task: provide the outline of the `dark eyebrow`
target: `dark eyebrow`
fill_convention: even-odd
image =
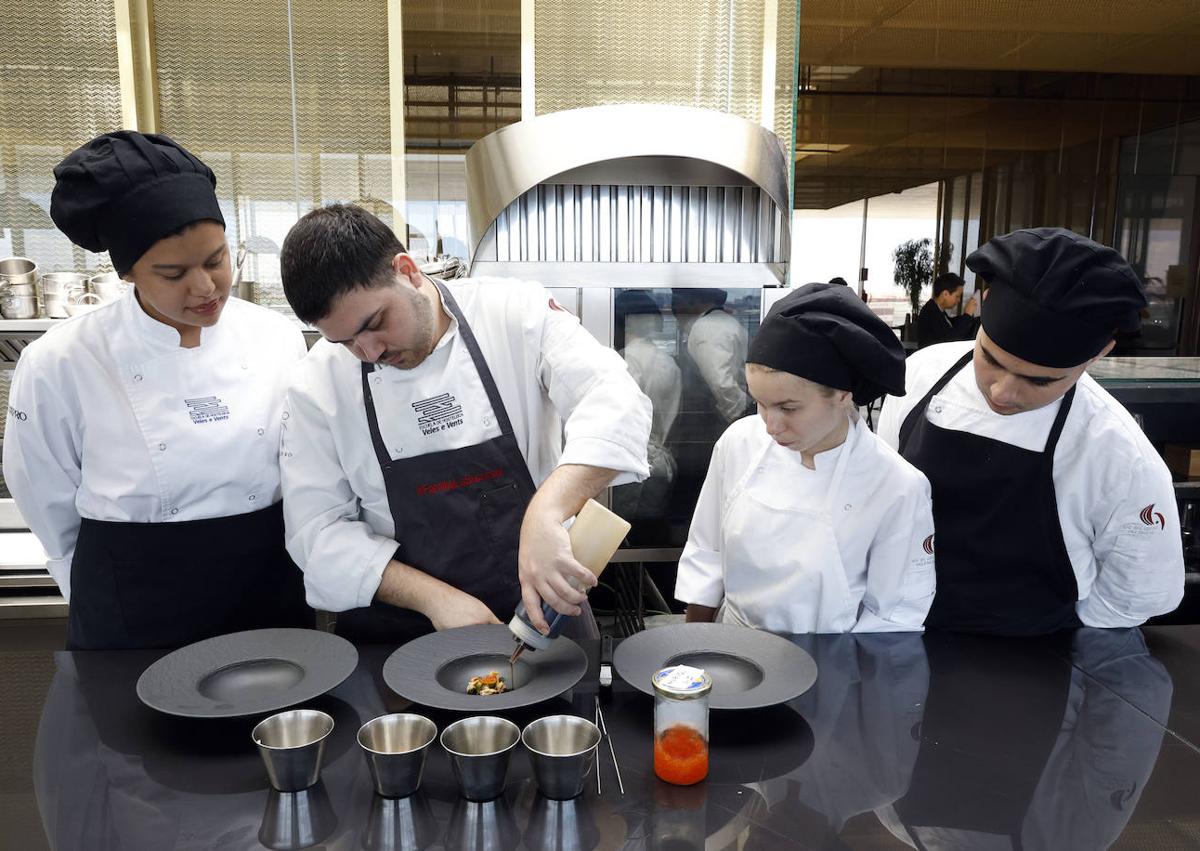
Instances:
[[[379,315],[383,308],[381,307],[365,319],[350,338],[343,340],[331,340],[328,342],[339,344],[343,344],[351,342],[357,336],[367,329]]]
[[[1063,380],[1067,376],[1032,376],[1013,372],[1002,365],[988,349],[980,342],[980,347],[986,360],[989,364],[1012,374],[1019,378],[1041,386],[1043,386]]]
[[[184,269],[187,267],[182,264],[153,264],[152,267],[157,270],[178,269]],[[222,246],[209,255],[204,262],[207,264],[215,260],[222,252],[226,250],[226,245]]]

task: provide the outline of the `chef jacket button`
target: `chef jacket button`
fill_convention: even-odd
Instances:
[[[288,420],[290,416],[290,414],[287,410],[282,413],[282,420]]]
[[[240,365],[242,370],[246,370],[248,369],[248,365],[247,363],[243,363]]]
[[[172,508],[170,512],[172,516],[173,515],[177,515],[179,510],[178,508]]]
[[[483,425],[486,427],[490,427],[492,424],[492,417],[485,417],[483,420]]]
[[[133,377],[134,381],[135,381],[139,382],[143,380],[143,376],[140,374],[135,374]]]
[[[165,451],[167,447],[165,443],[159,443],[158,447],[160,451]]]
[[[248,496],[248,500],[251,501],[255,501],[256,497],[256,495],[252,494]]]
[[[380,384],[382,379],[380,377],[376,376],[373,380],[376,385]]]
[[[942,411],[942,407],[940,406],[935,406],[934,410],[935,412],[940,414]]]
[[[853,508],[851,504],[845,504],[844,509],[844,511],[849,511]]]
[[[265,431],[262,427],[257,429],[257,434],[260,436],[264,435]]]

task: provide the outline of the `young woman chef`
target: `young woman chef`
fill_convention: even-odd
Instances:
[[[933,524],[929,484],[924,476],[872,433],[857,415],[857,406],[904,388],[904,352],[893,332],[848,287],[817,283],[797,289],[774,305],[750,346],[746,369],[748,388],[758,407],[758,415],[734,422],[716,444],[680,562],[675,595],[688,605],[688,621],[720,621],[788,633],[920,630],[934,594]]]
[[[305,605],[302,576],[284,551],[278,452],[281,408],[287,375],[306,350],[300,329],[278,314],[231,297],[230,258],[212,170],[167,137],[123,131],[102,135],[70,154],[56,169],[50,216],[72,242],[92,252],[107,250],[118,274],[133,285],[121,299],[54,327],[24,349],[12,380],[3,452],[4,477],[26,521],[49,555],[48,569],[69,602],[68,648],[89,649],[178,646],[212,635],[257,627],[311,624],[312,613]]]

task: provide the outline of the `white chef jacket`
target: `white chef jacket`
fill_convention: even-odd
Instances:
[[[20,511],[48,555],[47,569],[69,601],[70,568],[81,517],[104,521],[153,523],[197,520],[241,514],[271,506],[281,498],[278,453],[280,413],[289,372],[307,350],[299,326],[273,311],[230,297],[216,326],[202,329],[199,347],[181,348],[179,331],[146,315],[131,288],[121,299],[53,327],[23,350],[12,379],[3,450],[4,477]]]
[[[675,459],[665,448],[665,442],[678,414],[682,389],[681,372],[674,359],[660,349],[650,338],[631,338],[622,354],[631,375],[640,388],[650,400],[652,405],[652,422],[648,453],[651,475],[672,480],[676,469]]]
[[[1078,587],[1077,616],[1086,627],[1134,627],[1152,616],[1174,610],[1182,598],[1184,578],[1182,546],[1176,499],[1169,470],[1125,408],[1087,374],[1081,378],[1054,454],[1053,478],[1062,533]],[[970,362],[931,401],[924,415],[934,425],[990,438],[1033,451],[1043,451],[1062,400],[1036,410],[1003,417],[990,410],[979,388]],[[936,345],[914,353],[907,361],[906,396],[886,398],[877,432],[891,446],[898,447],[900,430],[906,416],[945,372],[974,346],[973,340]]]
[[[772,507],[820,510],[829,501],[836,540],[849,590],[847,612],[821,610],[815,632],[842,631],[832,624],[850,620],[852,632],[919,631],[933,599],[935,583],[932,545],[933,523],[929,484],[923,475],[875,436],[856,417],[843,446],[814,456],[815,471],[803,466],[800,453],[778,445],[768,434],[760,416],[748,416],[731,425],[716,443],[678,569],[675,597],[681,601],[715,608],[723,602],[731,575],[738,571],[738,585],[753,585],[746,573],[756,570],[755,564],[735,563],[727,558],[724,522],[740,480],[752,464],[759,463],[753,486],[756,500]],[[777,603],[782,613],[802,611],[816,603],[801,594],[782,594]],[[829,496],[831,470],[843,452],[850,452],[838,491]],[[784,549],[789,543],[782,539],[771,544]]]
[[[630,376],[621,357],[598,342],[537,283],[481,277],[446,283],[473,331],[506,408],[521,452],[538,486],[560,464],[590,465],[619,471],[614,484],[643,480],[648,474],[647,448],[652,405]],[[365,412],[359,360],[342,345],[319,340],[298,369],[287,396],[281,454],[287,546],[294,560],[303,568],[309,604],[330,612],[368,606],[398,545],[381,470],[370,436]],[[371,375],[372,391],[382,438],[394,460],[478,444],[501,433],[453,317],[449,328],[426,361],[410,371],[386,365]]]
[[[726,420],[731,422],[744,414],[749,404],[744,370],[747,356],[748,338],[746,328],[737,318],[723,310],[716,309],[695,319],[688,332],[687,349],[715,400],[718,410]]]

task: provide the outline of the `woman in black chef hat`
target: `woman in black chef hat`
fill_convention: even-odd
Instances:
[[[903,393],[905,369],[904,351],[893,333],[848,287],[814,282],[793,291],[771,309],[749,349],[745,377],[759,414],[733,423],[716,444],[679,567],[675,597],[688,604],[689,621],[720,620],[782,633],[920,630],[934,593],[933,530],[929,485],[924,476],[881,441],[861,422],[856,409],[887,393]]]
[[[48,554],[47,568],[69,602],[68,647],[76,649],[174,647],[217,634],[258,627],[312,624],[312,611],[305,605],[302,575],[284,550],[278,454],[283,394],[291,368],[307,351],[299,328],[278,313],[232,298],[230,256],[212,170],[168,137],[122,131],[101,135],[67,156],[56,168],[50,216],[72,242],[92,252],[107,251],[117,273],[132,285],[122,298],[50,329],[24,350],[13,377],[3,452],[5,479],[24,517]]]

